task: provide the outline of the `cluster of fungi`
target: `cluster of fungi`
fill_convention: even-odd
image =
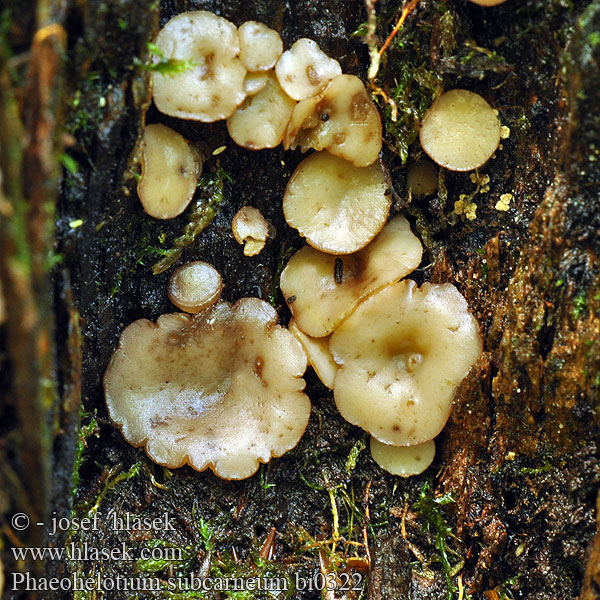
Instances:
[[[280,288],[292,315],[288,328],[279,325],[276,310],[260,298],[243,298],[231,305],[220,298],[223,282],[214,267],[200,260],[183,265],[172,275],[167,294],[182,312],[162,315],[155,323],[142,318],[126,327],[103,380],[109,414],[130,444],[143,447],[153,460],[170,468],[188,464],[199,471],[209,468],[224,479],[244,479],[255,473],[259,465],[284,454],[299,442],[312,412],[303,377],[308,364],[331,391],[342,417],[371,434],[371,455],[382,468],[402,477],[421,473],[434,460],[434,440],[450,416],[455,390],[483,351],[478,326],[460,292],[451,284],[416,283],[404,278],[421,264],[422,246],[402,214],[389,218],[392,202],[379,161],[382,139],[380,114],[360,78],[347,74],[310,39],[299,39],[285,53],[279,33],[253,20],[237,28],[230,21],[202,10],[174,16],[160,31],[155,44],[165,58],[186,62],[187,68],[174,74],[153,73],[154,103],[165,115],[204,122],[226,119],[231,139],[251,151],[283,144],[284,149],[314,150],[295,170],[282,197],[285,220],[309,243],[293,255],[281,274]],[[440,166],[459,171],[475,169],[491,158],[500,141],[500,125],[495,112],[482,97],[465,90],[450,90],[439,97],[423,120],[420,137],[423,150]],[[144,208],[152,216],[163,220],[180,215],[192,199],[202,168],[203,156],[179,134],[161,124],[146,125],[142,140],[142,176],[137,190]],[[233,235],[249,257],[260,252],[269,238],[269,225],[257,209],[245,205],[232,220]],[[429,194],[427,180],[436,179],[434,164],[425,160],[412,175],[415,193]]]

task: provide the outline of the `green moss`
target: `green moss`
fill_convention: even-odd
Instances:
[[[281,274],[287,263],[296,249],[292,246],[288,246],[284,243],[281,247],[278,261],[269,289],[267,300],[274,308],[279,309],[280,307],[277,299],[279,291],[280,280]]]
[[[148,52],[156,58],[144,61],[134,57],[134,66],[139,69],[160,73],[160,74],[170,76],[186,71],[198,65],[193,61],[177,59],[167,59],[162,51],[154,43],[147,43]]]
[[[89,419],[88,423],[81,426],[73,467],[71,489],[71,493],[72,499],[74,499],[79,485],[80,477],[80,471],[84,458],[85,451],[87,447],[87,441],[90,436],[94,435],[98,436],[98,426],[96,416],[96,412],[92,415],[84,412],[82,407],[80,407],[80,422]]]
[[[345,464],[345,468],[347,473],[351,474],[356,467],[357,461],[360,453],[367,448],[366,438],[362,438],[356,442],[352,448],[349,454]]]
[[[109,492],[115,488],[121,483],[135,477],[139,474],[142,464],[141,462],[137,462],[127,471],[119,473],[113,477],[109,477],[106,481],[102,490],[98,495],[94,504],[88,512],[88,517],[92,517],[98,510],[102,502]]]
[[[160,539],[153,539],[145,543],[145,547],[150,549],[159,548],[162,550],[156,555],[161,558],[139,559],[135,562],[138,571],[146,575],[159,573],[168,569],[177,577],[183,577],[189,574],[193,569],[197,554],[196,549],[191,546],[182,547],[168,541]]]
[[[433,495],[429,483],[425,482],[412,509],[425,520],[422,531],[433,536],[434,545],[438,553],[446,581],[446,600],[453,600],[455,594],[458,590],[452,578],[459,572],[464,563],[462,557],[448,546],[450,539],[455,537],[442,514],[441,507],[457,502],[454,493],[448,493],[437,497]],[[452,564],[449,556],[454,556],[458,561]]]
[[[232,182],[230,175],[217,163],[217,167],[214,172],[203,176],[200,180],[198,187],[201,191],[199,200],[194,201],[192,208],[187,213],[188,222],[181,235],[174,240],[172,249],[155,249],[164,257],[153,265],[152,270],[155,275],[165,272],[181,257],[184,248],[193,244],[197,237],[212,221],[219,212],[224,201],[224,189],[226,181]]]
[[[390,148],[400,157],[403,163],[407,161],[410,146],[417,138],[420,120],[443,88],[443,77],[429,68],[429,49],[433,16],[428,14],[417,20],[411,16],[397,33],[383,57],[378,76],[374,82],[376,86],[384,90],[393,102],[394,108],[388,103],[384,106],[383,119]],[[452,13],[444,8],[439,19],[441,47],[448,50],[454,46],[454,18]],[[400,14],[401,6],[394,11],[393,19],[388,14],[382,21],[388,23],[394,23]],[[381,96],[377,93],[374,98],[378,100]],[[385,35],[380,34],[383,40]]]
[[[73,175],[77,174],[79,170],[79,165],[77,161],[67,153],[63,153],[60,157],[61,164]]]
[[[530,467],[520,467],[520,473],[526,475],[536,475],[542,473],[548,472],[553,470],[553,467],[547,459],[544,459],[543,465],[539,467],[530,468]]]
[[[77,139],[77,147],[89,153],[95,142],[98,131],[104,117],[104,111],[106,104],[106,87],[99,70],[90,70],[85,78],[82,86],[73,95],[70,102],[71,110],[67,117],[66,130]],[[72,175],[76,174],[67,167],[67,172]]]
[[[572,313],[573,319],[578,320],[582,315],[585,311],[587,307],[587,301],[586,297],[584,293],[580,293],[574,300],[574,307]]]

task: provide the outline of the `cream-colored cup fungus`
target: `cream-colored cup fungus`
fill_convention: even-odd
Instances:
[[[278,32],[259,22],[253,21],[247,21],[240,26],[238,30],[240,45],[240,59],[248,71],[266,71],[272,69],[283,52],[283,43]]]
[[[435,454],[435,442],[432,440],[419,444],[411,446],[394,446],[382,443],[372,436],[370,439],[370,449],[373,460],[383,469],[394,475],[406,478],[412,476],[420,474],[426,470],[433,461]]]
[[[382,169],[378,162],[366,167],[355,167],[352,163],[323,151],[314,153],[300,163],[287,184],[283,201],[284,216],[288,224],[299,231],[311,246],[325,252],[333,254],[349,254],[362,248],[374,238],[386,221],[391,204],[391,195],[386,195],[387,188]]]
[[[240,244],[244,244],[244,249],[243,251],[245,256],[254,256],[260,253],[264,247],[269,234],[269,227],[267,222],[261,212],[256,208],[249,206],[244,206],[237,212],[232,221],[232,230],[235,240]]]
[[[413,234],[407,221],[403,216],[396,216],[388,223],[371,243],[356,253],[341,257],[325,254],[309,247],[302,248],[292,256],[281,275],[280,284],[283,295],[300,329],[308,335],[318,338],[328,335],[352,312],[362,299],[388,284],[399,280],[414,270],[421,261],[422,247],[417,237]]]
[[[484,6],[495,6],[503,3],[507,0],[469,0],[472,2],[479,5]]]
[[[483,165],[495,153],[500,141],[500,122],[495,111],[482,97],[475,93],[460,89],[455,89],[444,93],[436,100],[423,119],[420,131],[421,148],[438,164],[452,171],[470,171]]]
[[[171,276],[168,287],[168,295],[172,303],[183,311],[190,313],[197,313],[217,301],[221,293],[223,285],[221,275],[211,264],[201,261],[193,261],[178,268]]]
[[[229,117],[245,98],[244,83],[246,70],[238,56],[240,45],[237,28],[228,20],[206,11],[191,11],[175,16],[159,31],[155,44],[166,58],[188,62],[189,66],[180,72],[164,74],[153,72],[153,91],[155,104],[161,112],[178,118],[212,122]]]
[[[238,145],[253,150],[276,147],[282,140],[296,102],[288,97],[281,88],[276,78],[270,75],[265,87],[256,94],[249,97],[244,102],[227,120],[227,128],[231,137]]]
[[[223,479],[244,479],[255,473],[261,463],[282,455],[298,443],[308,423],[311,407],[309,399],[303,392],[307,359],[301,345],[289,331],[277,324],[277,313],[269,304],[257,298],[242,298],[232,306],[222,301],[192,317],[181,313],[161,315],[156,324],[144,319],[133,322],[124,331],[104,377],[104,386],[109,416],[120,428],[125,439],[134,446],[144,446],[149,458],[172,469],[187,464],[200,471],[210,468]]]
[[[451,413],[454,391],[481,354],[482,344],[476,319],[469,313],[465,299],[452,284],[425,284],[419,289],[413,281],[405,280],[390,285],[366,299],[333,333],[330,340],[330,349],[335,360],[340,366],[335,379],[334,398],[341,415],[352,424],[360,426],[381,442],[397,446],[416,445],[433,439],[442,429]]]
[[[382,144],[382,129],[380,116],[363,83],[358,77],[343,74],[334,78],[319,96],[305,99],[296,105],[284,141],[284,149],[300,147],[303,153],[311,148],[318,150],[326,149],[331,153],[347,160],[360,167],[368,166],[377,160]]]
[[[265,88],[265,87],[269,81],[269,73],[258,73],[248,72],[244,80],[244,91],[247,96],[251,96],[256,94]]]
[[[303,347],[307,356],[309,364],[312,366],[320,381],[329,389],[333,389],[335,377],[338,367],[333,358],[329,349],[329,337],[315,338],[309,336],[299,329],[294,319],[292,319],[288,326],[289,331],[296,337]]]
[[[172,129],[160,124],[153,124],[145,127],[142,139],[141,154],[141,176],[138,186],[138,195],[145,211],[153,217],[160,219],[174,218],[183,212],[190,202],[196,189],[198,179],[202,171],[202,156],[192,148],[184,138]]]
[[[438,169],[430,160],[419,160],[409,166],[407,173],[407,186],[411,191],[412,195],[418,198],[424,197],[434,193],[437,189],[438,185]]]
[[[279,82],[284,91],[293,99],[300,100],[313,96],[320,92],[330,80],[342,73],[341,67],[337,61],[329,57],[321,50],[316,42],[307,38],[301,38],[294,43],[290,49],[283,53],[277,62],[275,69]]]

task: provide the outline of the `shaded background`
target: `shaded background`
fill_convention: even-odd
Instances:
[[[4,570],[65,577],[70,574],[114,576],[284,576],[355,572],[358,588],[324,598],[518,598],[555,600],[600,597],[600,540],[593,541],[599,483],[600,292],[598,263],[600,212],[600,1],[528,0],[485,9],[464,0],[420,0],[386,53],[376,82],[399,106],[397,122],[379,96],[385,131],[383,161],[393,187],[396,211],[404,211],[425,246],[424,261],[412,277],[418,281],[453,282],[464,294],[483,331],[486,352],[458,390],[453,415],[439,439],[435,463],[422,475],[404,481],[380,471],[364,448],[368,436],[340,419],[329,393],[309,370],[305,379],[314,410],[300,445],[244,482],[228,482],[184,468],[172,471],[159,467],[126,443],[107,417],[100,380],[125,324],[172,311],[165,288],[172,269],[154,276],[151,266],[170,254],[188,222],[211,221],[176,263],[200,258],[212,263],[223,275],[227,300],[254,294],[275,304],[283,324],[289,319],[277,286],[280,269],[302,241],[284,222],[280,204],[286,182],[303,155],[278,149],[251,152],[233,146],[222,123],[208,125],[165,118],[150,104],[147,44],[170,17],[185,10],[208,9],[239,24],[252,18],[279,30],[287,48],[300,36],[314,39],[349,72],[365,79],[369,62],[365,34],[368,9],[360,1],[270,2],[151,2],[131,0],[40,2],[35,7],[5,0],[1,12],[0,136],[2,180],[0,273],[8,318],[2,329],[0,375],[2,395],[0,490]],[[474,195],[478,217],[471,222],[453,212],[455,201],[477,189],[469,174],[442,172],[437,194],[425,200],[411,199],[406,188],[406,165],[419,156],[418,121],[440,90],[461,87],[483,94],[512,133],[481,173],[490,175],[489,192]],[[208,152],[226,144],[226,152],[208,159],[196,197],[197,211],[163,223],[146,216],[137,200],[135,147],[144,121],[165,123]],[[107,519],[111,511],[153,517],[169,513],[177,524],[176,532],[114,532],[106,525],[91,533],[70,529],[50,538],[40,526],[16,532],[9,523],[14,512],[26,512],[34,523],[55,515]],[[179,548],[181,561],[15,561],[10,547],[84,545]],[[259,257],[246,258],[229,230],[234,213],[245,203],[259,208],[277,232]],[[380,46],[400,16],[400,3],[375,3],[377,30],[373,42]],[[84,598],[70,592],[6,594],[10,598]],[[514,196],[507,213],[493,208],[505,192]],[[150,598],[161,594],[114,592],[109,597]],[[289,591],[292,598],[319,598],[318,591]]]

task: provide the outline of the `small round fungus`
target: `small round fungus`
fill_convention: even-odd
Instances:
[[[249,256],[254,256],[260,253],[264,247],[269,234],[269,229],[268,224],[261,212],[256,208],[248,206],[244,206],[235,215],[232,222],[232,229],[234,237],[239,244],[244,244],[244,255]]]
[[[193,197],[202,168],[202,162],[200,154],[194,150],[182,136],[164,125],[154,124],[145,127],[142,139],[141,176],[138,186],[138,195],[145,211],[153,217],[160,219],[174,218],[183,212]]]
[[[306,353],[309,363],[313,368],[319,379],[328,389],[333,389],[335,377],[338,367],[333,358],[329,349],[329,338],[312,338],[299,329],[294,319],[292,319],[288,327],[290,332],[298,339]]]
[[[231,137],[238,145],[253,150],[276,147],[282,140],[296,102],[284,93],[275,77],[270,75],[264,88],[256,94],[249,97],[227,120],[227,128]]]
[[[244,80],[244,90],[247,96],[252,96],[263,90],[269,81],[269,73],[258,73],[248,72]]]
[[[299,328],[308,335],[318,338],[328,335],[352,312],[362,299],[388,284],[399,280],[414,270],[420,262],[423,248],[417,237],[413,234],[407,221],[403,216],[397,216],[388,223],[371,243],[356,253],[338,258],[305,246],[292,256],[281,275],[280,287]]]
[[[432,440],[419,444],[411,446],[394,446],[382,443],[372,436],[370,439],[370,449],[373,460],[383,469],[394,475],[406,477],[417,475],[425,471],[433,461],[435,454],[435,442]]]
[[[321,50],[316,42],[307,38],[301,38],[295,42],[289,50],[283,53],[276,65],[275,70],[280,84],[284,91],[292,98],[296,100],[301,100],[318,94],[330,80],[342,73],[341,67],[337,61],[329,57]]]
[[[319,96],[305,99],[295,107],[284,141],[284,149],[294,149],[299,146],[304,153],[311,148],[318,150],[327,149],[330,153],[350,161],[356,166],[368,166],[377,160],[382,144],[382,127],[379,113],[360,79],[352,75],[339,75],[331,81],[329,85]]]
[[[166,23],[157,36],[156,45],[166,59],[177,61],[184,67],[175,72],[163,73],[153,72],[153,93],[156,106],[163,113],[180,118],[211,122],[227,118],[245,99],[244,80],[247,71],[238,57],[240,46],[237,28],[228,20],[206,11],[191,11],[176,16]]]
[[[310,415],[310,401],[303,391],[305,384],[302,376],[306,368],[306,356],[300,344],[289,331],[277,324],[277,313],[269,304],[257,298],[243,298],[231,306],[225,302],[220,302],[192,317],[181,313],[162,315],[155,324],[145,319],[135,321],[124,330],[104,377],[104,386],[109,416],[120,428],[125,439],[134,446],[143,446],[151,459],[172,469],[187,464],[200,471],[210,468],[223,479],[244,479],[255,473],[261,463],[282,455],[297,444],[305,429]]]
[[[500,122],[494,110],[481,96],[466,90],[456,89],[444,93],[436,100],[423,119],[420,131],[420,141],[424,151],[438,164],[452,171],[468,171],[482,166],[494,153],[500,143]]]
[[[173,304],[182,310],[189,313],[196,313],[217,301],[222,291],[222,279],[218,271],[211,265],[202,261],[193,261],[178,268],[171,277],[168,288],[168,296]]]
[[[315,153],[302,161],[288,182],[283,201],[283,211],[288,224],[299,231],[311,246],[330,254],[349,254],[365,246],[380,230],[386,221],[391,203],[391,195],[387,195],[383,172],[378,162],[366,167],[356,167],[349,162],[324,151]]]
[[[240,59],[248,71],[266,71],[273,68],[283,51],[283,44],[278,32],[259,22],[253,21],[247,21],[241,25],[238,31],[240,44]]]
[[[503,3],[507,0],[469,0],[472,2],[479,5],[484,6],[495,6]]]
[[[413,281],[405,280],[390,285],[366,299],[332,334],[329,347],[340,368],[335,378],[334,395],[336,404],[343,417],[351,423],[360,426],[381,442],[397,446],[415,445],[431,440],[441,431],[450,414],[455,390],[480,355],[482,348],[477,322],[469,312],[465,299],[452,284],[425,284],[419,289]]]
[[[408,169],[407,176],[407,186],[416,198],[421,198],[432,194],[437,190],[438,184],[438,169],[430,160],[420,160],[410,165]]]

